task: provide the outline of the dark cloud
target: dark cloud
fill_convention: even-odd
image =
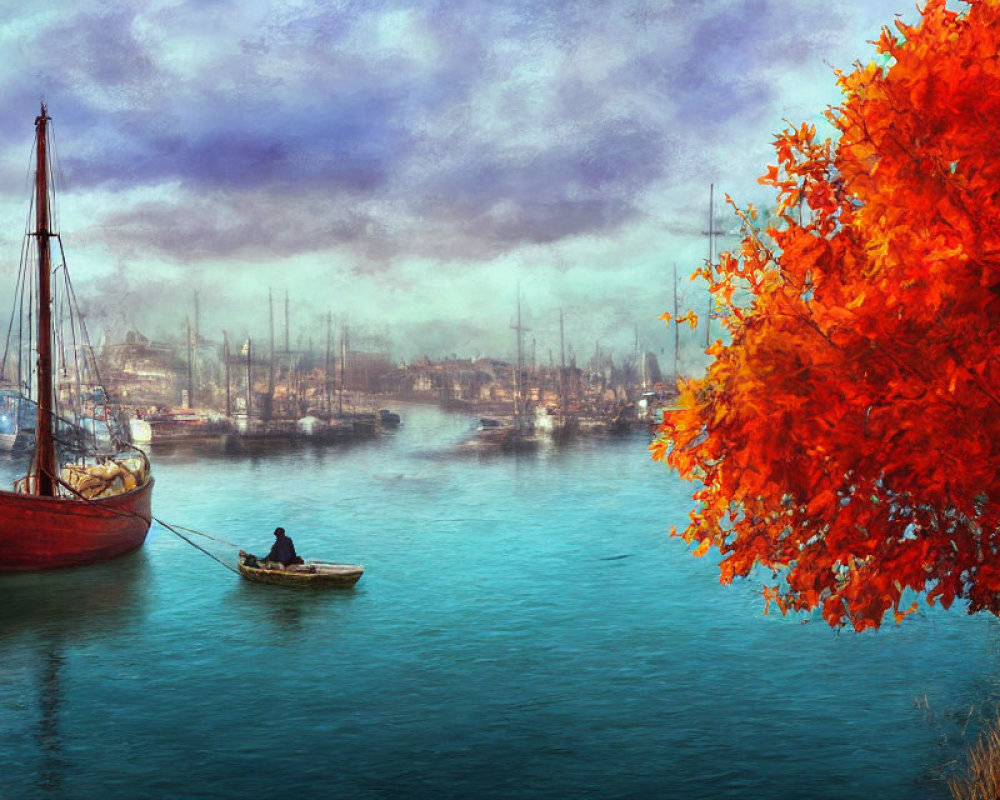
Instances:
[[[85,13],[55,22],[52,30],[46,33],[44,52],[40,54],[42,59],[59,65],[65,70],[73,83],[100,86],[105,91],[142,91],[141,87],[154,78],[156,70],[144,44],[134,31],[135,11],[125,6],[110,5],[95,13]]]
[[[207,108],[215,108],[200,120],[186,122],[152,110],[123,116],[123,127],[105,139],[83,148],[82,154],[62,159],[65,173],[78,187],[104,187],[112,189],[174,181],[191,188],[257,189],[263,187],[292,190],[325,186],[331,191],[377,191],[412,147],[410,133],[398,124],[397,99],[386,93],[354,94],[350,96],[324,98],[322,108],[293,107],[257,120],[238,108],[228,114],[226,105],[206,103]]]
[[[476,222],[482,247],[451,247],[451,256],[464,257],[523,242],[550,242],[589,231],[604,232],[632,217],[630,196],[663,175],[665,139],[659,121],[607,108],[616,91],[635,92],[628,75],[618,74],[609,87],[588,85],[573,54],[588,34],[587,3],[516,4],[499,13],[485,13],[481,4],[468,2],[440,7],[450,13],[417,15],[437,49],[434,63],[418,68],[390,50],[360,56],[348,46],[365,22],[384,10],[411,10],[394,4],[352,4],[297,13],[278,7],[269,13],[260,33],[241,42],[239,62],[220,61],[220,74],[194,84],[176,86],[152,65],[153,43],[136,34],[135,16],[119,10],[77,16],[62,48],[65,60],[75,61],[76,82],[134,97],[130,109],[109,119],[74,104],[53,113],[92,133],[83,147],[71,148],[61,162],[68,186],[111,189],[172,183],[196,191],[265,191],[272,202],[282,193],[375,196],[394,191],[398,207],[439,220],[452,219],[458,238]],[[443,138],[448,132],[434,128],[439,114],[456,105],[475,103],[483,89],[505,78],[495,61],[500,45],[523,50],[528,59],[542,47],[553,47],[566,58],[557,73],[539,77],[556,98],[546,115],[525,124],[529,145],[511,148],[480,121],[472,144]],[[235,256],[272,227],[263,218],[284,218],[282,208],[266,213],[252,197],[245,205],[243,224],[213,231],[203,222],[214,215],[205,208],[181,239],[170,219],[191,213],[164,200],[104,221],[138,245],[144,230],[150,233],[149,247],[176,248],[178,258],[231,245]],[[321,212],[320,230],[338,232],[354,242],[357,214],[346,220]],[[285,240],[306,248],[316,246],[315,236],[277,236],[272,252],[286,253]],[[289,68],[299,86],[263,77],[271,62]],[[514,95],[494,114],[518,114],[531,97]],[[420,178],[411,166],[444,150],[450,155],[442,163],[430,163]],[[177,24],[182,9],[158,21]],[[384,243],[376,248],[400,253],[399,244]]]
[[[643,132],[633,122],[621,120],[596,125],[593,133],[538,147],[506,150],[498,146],[480,146],[455,155],[448,164],[437,170],[428,170],[426,179],[414,187],[411,204],[418,215],[476,226],[477,234],[492,247],[498,245],[508,246],[523,242],[550,242],[587,232],[605,232],[635,216],[631,196],[662,177],[667,167],[667,142],[650,131]]]
[[[788,106],[812,102],[834,83],[830,66],[849,66],[892,13],[889,0],[866,4],[765,0],[566,0],[513,2],[364,0],[281,2],[190,0],[157,6],[81,0],[56,15],[13,6],[4,15],[21,44],[0,56],[5,91],[0,94],[0,177],[23,175],[39,100],[50,104],[65,190],[88,198],[87,218],[69,232],[92,253],[141,265],[149,258],[187,280],[210,268],[253,281],[257,269],[279,271],[285,262],[337,262],[357,286],[396,287],[395,302],[452,285],[458,275],[486,276],[544,256],[545,264],[524,267],[553,296],[574,281],[573,309],[603,304],[601,334],[623,325],[640,300],[623,287],[641,285],[641,263],[663,263],[663,251],[699,243],[709,182],[740,186],[741,204],[766,165],[769,142]],[[613,258],[594,244],[624,243],[640,226],[653,228],[646,253]],[[605,301],[617,262],[630,260],[633,272],[612,303]],[[462,322],[455,335],[472,340],[491,326]],[[147,296],[177,300],[164,286],[148,286]],[[581,278],[574,268],[592,257],[601,260]],[[0,186],[3,195],[24,191],[21,179]],[[487,295],[478,316],[502,303]],[[468,310],[452,301],[455,324]],[[140,279],[130,291],[145,296]]]
[[[126,209],[105,214],[98,228],[78,233],[77,239],[87,245],[107,237],[109,249],[123,257],[134,258],[151,257],[192,264],[201,259],[247,259],[258,262],[293,256],[303,252],[328,250],[337,245],[347,245],[377,233],[380,222],[368,214],[350,206],[326,207],[324,196],[305,195],[293,199],[264,192],[250,193],[185,196],[184,202],[150,201],[133,204]]]

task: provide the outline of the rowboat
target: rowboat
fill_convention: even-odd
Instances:
[[[249,554],[241,550],[238,554],[237,565],[240,573],[244,578],[256,582],[277,585],[303,587],[352,588],[365,572],[362,566],[311,560],[300,565],[280,566],[248,566],[247,562]]]

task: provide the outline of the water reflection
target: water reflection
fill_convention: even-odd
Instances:
[[[146,448],[151,460],[166,459],[184,463],[195,463],[206,460],[248,461],[252,463],[277,457],[289,456],[306,457],[323,457],[326,453],[341,454],[350,450],[379,445],[379,440],[370,438],[331,443],[315,442],[304,439],[289,439],[281,438],[240,440],[228,435],[209,438],[196,438],[151,444]]]
[[[304,624],[304,611],[301,601],[295,595],[304,592],[308,595],[313,595],[312,591],[277,586],[255,585],[245,580],[240,582],[238,593],[238,600],[242,605],[247,619],[252,620],[262,634],[269,635],[279,632],[301,632]]]
[[[118,633],[122,625],[142,614],[148,601],[147,585],[151,572],[146,550],[141,549],[103,564],[35,573],[0,575],[0,592],[5,597],[0,609],[0,641],[11,635],[28,632],[57,635],[64,641]]]
[[[349,590],[332,588],[288,587],[259,584],[240,579],[235,594],[234,601],[239,604],[241,617],[252,622],[262,635],[297,633],[307,632],[314,623],[328,622],[331,615],[363,593],[363,589],[356,587]]]
[[[149,562],[146,553],[141,550],[103,564],[37,573],[0,575],[0,590],[5,598],[0,610],[0,664],[12,663],[12,674],[23,668],[23,682],[11,680],[5,688],[21,698],[25,715],[24,729],[34,743],[34,769],[26,768],[21,778],[26,787],[26,796],[63,797],[67,772],[71,766],[63,728],[66,690],[64,679],[67,652],[96,639],[115,638],[131,625],[142,619],[148,606]]]
[[[60,681],[60,673],[64,660],[57,645],[53,643],[46,651],[39,665],[37,691],[39,710],[39,718],[35,732],[35,739],[41,758],[38,785],[43,791],[56,795],[61,793],[63,785],[63,777],[67,766],[60,731],[60,715],[63,698],[63,688]]]
[[[690,558],[666,531],[689,512],[690,487],[668,480],[636,441],[595,440],[508,458],[454,459],[446,449],[466,423],[430,409],[385,445],[310,451],[260,460],[158,455],[157,515],[259,549],[280,520],[306,555],[365,564],[366,574],[352,592],[307,592],[246,582],[161,529],[139,554],[98,567],[34,576],[0,576],[0,733],[6,745],[0,796],[128,800],[134,797],[470,797],[555,799],[570,797],[829,797],[833,794],[914,800],[948,793],[939,779],[916,781],[924,769],[956,753],[969,707],[996,673],[997,647],[983,621],[937,612],[869,636],[840,635],[787,618],[761,617],[758,590],[748,582],[721,589],[712,566]],[[803,743],[787,753],[772,746],[778,740]],[[912,698],[926,697],[924,714]]]

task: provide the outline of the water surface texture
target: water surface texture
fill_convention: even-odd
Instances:
[[[712,556],[695,560],[668,530],[686,520],[691,489],[647,456],[645,436],[596,439],[516,457],[459,457],[447,451],[469,427],[470,418],[413,406],[398,433],[353,447],[291,450],[259,456],[154,451],[154,514],[261,553],[269,547],[274,526],[283,525],[306,556],[364,564],[367,572],[353,591],[307,592],[248,583],[157,525],[143,550],[112,563],[45,574],[0,576],[0,798],[232,798],[259,797],[446,798],[941,798],[949,796],[940,777],[997,694],[997,622],[936,609],[872,634],[836,633],[817,621],[764,615],[757,582],[720,587]],[[234,548],[204,539],[211,552],[234,564]]]

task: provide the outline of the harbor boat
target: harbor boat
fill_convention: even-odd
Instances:
[[[608,433],[615,434],[620,434],[632,432],[636,422],[636,408],[635,404],[627,402],[620,402],[607,412],[607,419],[606,428]]]
[[[13,449],[17,441],[19,431],[20,405],[20,394],[16,389],[0,388],[0,451],[9,451]]]
[[[299,565],[281,566],[271,566],[269,561],[262,564],[249,554],[241,550],[238,554],[237,564],[241,576],[251,581],[268,584],[301,587],[351,588],[358,582],[364,571],[362,566],[311,560]]]
[[[471,432],[456,447],[456,452],[509,452],[533,449],[540,442],[532,427],[524,424],[516,417],[497,418],[493,417],[482,417],[474,422]]]
[[[142,420],[148,424],[151,445],[167,443],[182,442],[200,439],[215,439],[232,431],[232,426],[223,414],[208,409],[180,408],[164,408],[147,415]]]
[[[152,427],[148,421],[137,417],[131,417],[129,420],[129,430],[132,443],[138,445],[151,443],[152,438]]]
[[[475,424],[472,434],[466,438],[455,448],[456,452],[516,452],[534,449],[540,441],[535,433],[533,416],[527,413],[528,404],[525,389],[525,371],[523,353],[523,333],[526,329],[522,324],[520,298],[520,291],[518,287],[517,308],[517,323],[510,326],[516,331],[517,362],[513,372],[514,393],[513,398],[513,416],[501,418],[491,417],[480,417]]]
[[[533,428],[537,435],[554,442],[564,442],[570,439],[576,430],[576,418],[563,413],[559,408],[551,406],[544,406],[536,405],[534,409]]]
[[[382,428],[385,429],[398,428],[401,423],[401,416],[397,413],[393,412],[388,409],[379,409],[378,412],[379,422]]]
[[[129,443],[123,419],[109,401],[100,410],[103,425],[98,436],[86,423],[95,419],[95,396],[107,400],[69,277],[60,235],[51,228],[52,212],[49,118],[44,103],[35,122],[34,228],[27,230],[3,367],[16,368],[20,408],[31,405],[35,416],[33,441],[25,473],[15,481],[12,490],[0,491],[0,571],[37,571],[109,560],[143,545],[151,522],[151,497],[154,482],[145,453]]]
[[[503,426],[488,432],[482,430],[492,439],[499,439],[504,450],[516,451],[533,449],[538,443],[533,426],[533,416],[527,412],[526,383],[523,349],[523,333],[526,329],[522,324],[520,297],[520,290],[518,286],[517,301],[517,323],[511,326],[516,332],[517,362],[514,378],[515,390],[513,408],[513,417],[509,431]]]
[[[312,414],[308,414],[296,421],[296,429],[299,435],[306,438],[315,439],[322,438],[329,428],[329,422],[317,416]]]
[[[507,447],[513,442],[516,436],[517,430],[511,421],[488,417],[481,417],[475,425],[475,433],[474,442],[486,446]]]

